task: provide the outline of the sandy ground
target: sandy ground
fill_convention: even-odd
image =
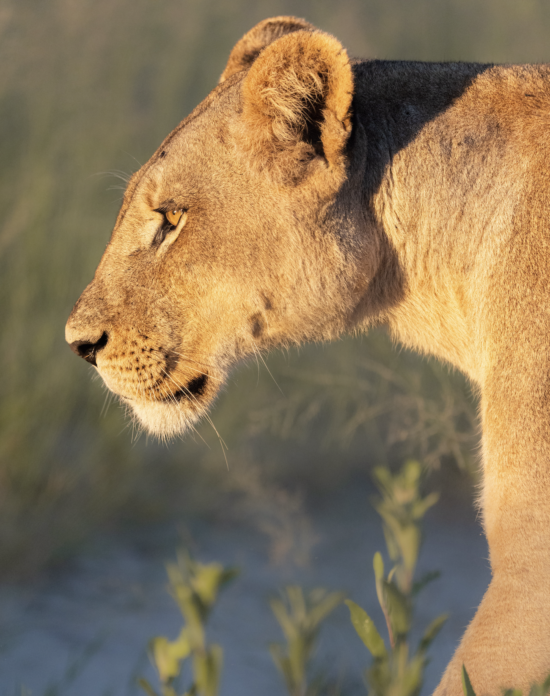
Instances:
[[[0,585],[0,696],[43,695],[50,686],[58,693],[82,696],[125,695],[142,693],[136,685],[136,676],[147,676],[156,687],[155,674],[146,655],[147,641],[159,633],[174,638],[181,624],[178,611],[168,593],[164,563],[173,558],[179,537],[173,525],[99,539],[68,566],[35,585]],[[226,654],[221,696],[278,696],[286,693],[266,647],[282,637],[266,600],[283,585],[296,583],[344,590],[370,613],[382,629],[384,623],[376,600],[372,572],[373,552],[385,549],[379,520],[369,504],[367,493],[359,487],[348,487],[312,510],[313,523],[319,536],[309,568],[271,567],[268,561],[265,536],[237,525],[194,522],[187,527],[194,541],[196,556],[203,561],[216,560],[241,567],[241,575],[223,594],[211,618],[209,639],[222,644]],[[471,507],[439,503],[426,519],[426,537],[417,574],[440,568],[443,575],[420,594],[415,623],[421,631],[435,616],[448,611],[451,617],[432,648],[423,694],[431,693],[490,580],[486,544]],[[324,625],[316,664],[336,675],[346,675],[346,694],[367,693],[361,682],[361,671],[369,664],[369,656],[351,628],[347,607],[339,607]],[[78,675],[71,680],[71,668],[79,666]]]

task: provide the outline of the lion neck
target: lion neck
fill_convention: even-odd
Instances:
[[[435,64],[370,61],[354,65],[358,96],[355,101],[356,120],[365,132],[366,149],[364,183],[368,206],[384,248],[380,271],[386,278],[390,272],[397,281],[382,286],[393,295],[384,299],[386,308],[381,317],[389,326],[393,335],[407,346],[436,356],[459,368],[478,384],[482,381],[482,331],[480,325],[481,308],[478,298],[483,296],[489,270],[494,262],[490,252],[505,239],[507,224],[515,201],[513,181],[503,187],[502,169],[507,165],[494,141],[500,136],[479,108],[481,76],[492,66],[473,64]]]

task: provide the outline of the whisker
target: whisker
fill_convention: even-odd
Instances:
[[[100,412],[100,418],[107,415],[107,412],[109,408],[113,396],[113,392],[107,388],[106,387],[106,392],[102,408]]]
[[[257,384],[256,386],[258,387],[260,376],[260,372],[258,356],[257,355],[256,350],[254,350],[254,356],[256,361],[257,367]]]
[[[178,403],[173,393],[168,390],[167,388],[161,387],[162,393],[168,392],[167,396],[177,407]],[[188,421],[188,425],[210,450],[210,447],[192,423]],[[161,367],[162,372],[164,373],[166,377],[171,378],[169,374]],[[174,380],[173,380],[176,385]]]
[[[175,385],[179,390],[181,389],[187,393],[190,398],[192,398],[199,407],[202,413],[215,432],[219,440],[222,451],[226,464],[227,470],[229,470],[229,466],[226,454],[227,445],[219,433],[212,420],[198,401],[195,396],[185,385],[179,383],[168,373],[167,376]]]
[[[284,392],[283,391],[275,379],[264,359],[257,347],[255,343],[256,342],[253,342],[254,350],[255,354],[261,359],[268,373],[283,396],[285,396]]]

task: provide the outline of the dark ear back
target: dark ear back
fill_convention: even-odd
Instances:
[[[297,31],[278,39],[263,50],[248,72],[242,84],[243,111],[242,120],[246,144],[251,150],[274,163],[276,167],[282,166],[283,159],[294,160],[293,168],[297,171],[298,163],[321,154],[333,169],[345,168],[344,151],[351,129],[351,106],[354,88],[352,71],[346,51],[333,36],[319,31]]]
[[[231,51],[226,67],[220,78],[219,83],[223,82],[236,73],[249,68],[263,49],[284,35],[299,31],[315,31],[315,27],[304,20],[290,16],[281,16],[264,20],[251,29],[248,33],[244,35]]]

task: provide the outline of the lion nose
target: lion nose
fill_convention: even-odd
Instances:
[[[103,332],[99,340],[95,342],[84,340],[75,340],[69,344],[71,349],[78,355],[91,364],[97,367],[96,357],[98,352],[105,347],[108,341],[108,333]]]

